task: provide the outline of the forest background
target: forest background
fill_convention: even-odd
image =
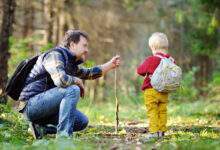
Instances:
[[[136,74],[136,68],[145,58],[151,54],[148,45],[148,38],[152,33],[157,31],[166,33],[168,37],[170,45],[169,52],[175,58],[177,63],[183,70],[183,79],[182,86],[177,92],[170,94],[170,101],[169,112],[172,118],[168,121],[170,125],[179,121],[173,122],[178,115],[182,117],[179,123],[182,125],[186,116],[194,118],[190,125],[200,122],[196,119],[206,116],[206,121],[199,133],[207,130],[206,126],[210,126],[218,129],[216,133],[214,129],[209,131],[214,131],[219,139],[220,111],[219,105],[220,99],[220,9],[220,1],[216,0],[31,0],[0,0],[0,27],[1,31],[0,44],[0,100],[2,104],[7,102],[7,106],[3,105],[1,110],[3,121],[4,119],[4,113],[7,113],[9,107],[18,105],[4,96],[4,89],[6,84],[19,62],[25,59],[45,51],[59,44],[65,32],[69,29],[80,29],[86,31],[89,35],[89,45],[90,49],[88,61],[83,65],[87,67],[101,64],[109,59],[116,54],[121,54],[122,64],[117,70],[117,96],[120,103],[120,125],[125,125],[130,122],[134,122],[140,125],[139,120],[144,121],[143,126],[146,126],[145,107],[143,103],[143,96],[140,89],[143,79]],[[115,82],[114,71],[101,78],[93,81],[85,81],[85,89],[86,93],[85,100],[81,101],[79,107],[91,118],[91,125],[102,124],[114,124],[114,105],[115,101],[114,80]],[[2,136],[1,140],[4,144],[4,132],[1,132]],[[127,110],[132,110],[133,112],[128,115]]]

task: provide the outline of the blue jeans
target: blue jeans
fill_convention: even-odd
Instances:
[[[41,124],[52,124],[57,125],[57,132],[58,136],[71,136],[74,131],[79,131],[85,129],[88,124],[88,118],[82,113],[78,110],[76,108],[78,102],[80,98],[80,89],[77,85],[73,85],[65,88],[62,88],[56,87],[44,92],[37,95],[29,99],[25,109],[24,112],[28,120],[34,123]]]

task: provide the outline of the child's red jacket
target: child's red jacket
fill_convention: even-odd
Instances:
[[[141,89],[144,90],[149,88],[153,88],[152,87],[150,83],[150,77],[148,76],[151,76],[157,67],[160,63],[161,59],[160,57],[154,56],[153,55],[148,57],[147,57],[142,64],[139,65],[137,69],[137,73],[142,76],[146,76],[142,85]],[[157,54],[156,52],[156,55],[160,55],[160,56],[169,58],[170,56],[169,54],[165,54],[165,53],[158,52]]]

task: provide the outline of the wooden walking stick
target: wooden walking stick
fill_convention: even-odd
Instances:
[[[115,133],[117,134],[118,133],[119,119],[119,104],[117,96],[117,67],[115,70],[114,84],[114,88],[115,92],[114,91],[115,95],[115,105],[116,103],[115,112],[115,117],[116,121],[115,128]]]

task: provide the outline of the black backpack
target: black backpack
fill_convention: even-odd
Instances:
[[[5,93],[9,96],[14,100],[18,100],[19,97],[21,92],[24,87],[26,79],[31,70],[35,64],[38,58],[38,56],[36,56],[29,59],[23,60],[18,66],[12,76],[8,83],[7,82]]]
[[[38,59],[39,55],[38,55],[31,58],[23,60],[18,66],[6,86],[5,93],[9,96],[14,100],[17,101],[19,98],[21,92],[25,85],[26,79],[31,71],[33,67],[36,63],[37,59]],[[42,78],[46,76],[43,74],[44,75],[40,75],[36,76],[32,82],[33,82]],[[53,49],[45,53],[48,53],[55,50],[55,51],[62,52],[60,53],[64,56],[63,52],[59,49]]]

